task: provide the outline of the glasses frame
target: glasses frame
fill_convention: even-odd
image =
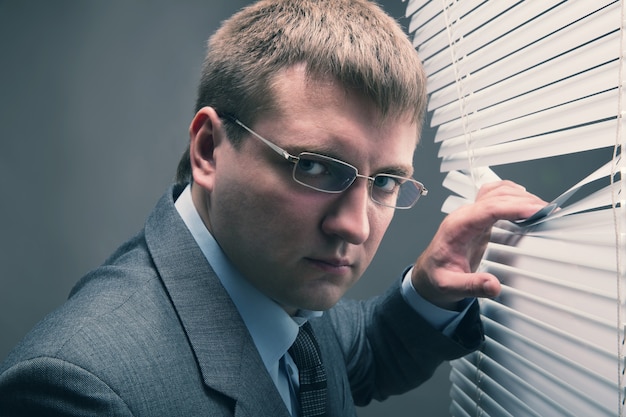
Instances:
[[[236,117],[229,114],[218,113],[219,117],[236,124],[254,136],[283,158],[294,165],[292,172],[292,177],[294,181],[308,188],[321,192],[331,194],[338,194],[344,192],[355,182],[357,178],[363,178],[368,180],[368,193],[371,200],[375,203],[381,206],[397,209],[410,209],[415,205],[421,196],[426,196],[428,191],[422,183],[412,178],[404,177],[391,174],[378,174],[373,177],[359,174],[358,169],[352,165],[344,161],[328,156],[311,152],[302,152],[297,156],[291,154],[284,149],[260,135],[247,126]],[[297,165],[300,160],[302,155],[308,155],[335,162],[341,165],[349,167],[354,170],[355,174],[354,178],[349,182],[347,182],[344,188],[339,190],[332,190],[322,189],[306,183],[296,178],[296,173]],[[383,175],[387,177],[404,180],[413,183],[416,187],[418,191],[417,196],[411,205],[404,207],[386,204],[376,200],[371,192],[375,178],[379,175]]]

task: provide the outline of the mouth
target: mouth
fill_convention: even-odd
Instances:
[[[336,274],[342,274],[351,273],[353,268],[353,264],[349,260],[342,258],[306,258],[307,261],[312,264],[316,267],[326,272]]]

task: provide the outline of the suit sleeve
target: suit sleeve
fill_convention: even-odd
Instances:
[[[480,347],[484,339],[483,327],[480,319],[478,303],[472,305],[451,335],[447,336],[436,329],[407,304],[401,293],[399,282],[384,295],[367,301],[343,301],[328,313],[345,360],[353,398],[356,405],[367,405],[372,399],[383,400],[391,395],[401,394],[416,387],[431,377],[438,366],[444,361],[452,360],[470,353]]]
[[[122,400],[110,387],[97,377],[83,368],[57,358],[40,357],[16,363],[0,375],[0,415],[4,417],[49,416],[132,416],[131,412]]]

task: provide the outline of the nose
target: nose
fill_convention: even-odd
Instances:
[[[349,243],[357,245],[366,241],[370,233],[370,226],[369,211],[370,205],[369,188],[369,184],[367,180],[358,178],[346,191],[337,195],[337,197],[329,207],[322,221],[322,229],[324,233],[336,236]]]

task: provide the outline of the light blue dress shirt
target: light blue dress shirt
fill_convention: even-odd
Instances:
[[[300,310],[295,318],[291,316],[275,302],[259,291],[242,276],[230,262],[204,224],[193,203],[191,195],[191,187],[187,186],[175,203],[176,209],[218,277],[233,301],[247,327],[266,368],[291,414],[296,416],[296,397],[294,393],[298,387],[298,375],[297,368],[287,351],[296,339],[299,327],[310,318],[322,316],[322,312]],[[471,304],[470,299],[461,313],[442,309],[424,300],[413,287],[410,279],[411,269],[403,277],[402,294],[411,307],[424,317],[436,328],[448,335],[454,332],[457,325]]]

